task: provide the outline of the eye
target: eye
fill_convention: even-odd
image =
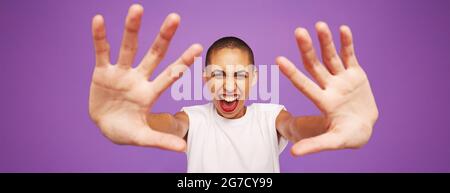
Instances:
[[[211,77],[214,78],[222,79],[224,76],[224,72],[222,71],[215,71],[211,73]]]
[[[248,73],[246,72],[238,72],[236,73],[235,74],[235,78],[239,80],[243,80],[247,78],[248,77]]]

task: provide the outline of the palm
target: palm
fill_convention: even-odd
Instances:
[[[325,91],[323,91],[323,96],[318,99],[317,106],[324,114],[328,120],[330,125],[329,130],[337,133],[348,134],[353,136],[346,142],[348,146],[357,146],[364,143],[368,139],[370,131],[366,133],[360,133],[360,131],[365,131],[370,129],[376,109],[376,105],[371,90],[368,79],[362,69],[358,68],[359,69],[350,69],[334,77]]]
[[[298,70],[290,61],[283,57],[278,58],[277,62],[282,71],[301,92],[302,92],[320,109],[327,121],[328,130],[323,134],[315,137],[302,140],[293,146],[293,152],[300,155],[329,149],[352,148],[356,148],[360,147],[366,143],[370,137],[373,125],[378,117],[378,112],[368,79],[364,71],[360,66],[354,54],[351,32],[349,28],[345,26],[341,27],[341,56],[338,55],[335,49],[330,31],[325,23],[320,22],[316,25],[322,50],[322,56],[324,65],[318,60],[312,45],[312,41],[308,33],[305,29],[300,29],[296,30],[296,37],[302,56],[305,67],[315,80],[317,84],[311,80]]]
[[[113,127],[114,133],[136,133],[140,131],[138,129],[145,127],[145,115],[149,110],[151,106],[150,103],[156,100],[156,98],[151,92],[151,83],[147,81],[133,70],[127,70],[121,69],[115,66],[109,66],[105,68],[96,68],[94,72],[91,88],[90,105],[92,109],[91,114],[101,116],[101,124],[109,123],[110,125],[104,127]],[[129,130],[134,128],[135,132],[129,132]]]
[[[103,19],[100,15],[93,18],[93,29],[94,41],[96,52],[96,66],[93,74],[90,93],[89,108],[91,118],[93,119],[100,128],[103,134],[115,143],[157,147],[179,151],[183,150],[185,146],[185,142],[181,139],[172,135],[161,133],[151,129],[147,124],[146,115],[150,111],[152,106],[162,92],[168,88],[174,81],[178,79],[181,73],[193,63],[194,57],[200,54],[202,49],[199,45],[194,45],[184,52],[182,56],[168,67],[152,81],[148,80],[154,69],[162,59],[167,49],[171,38],[174,34],[179,22],[179,16],[175,14],[169,15],[161,28],[161,30],[147,55],[136,68],[132,68],[132,64],[136,53],[137,43],[137,36],[143,11],[142,7],[138,5],[134,5],[130,8],[125,27],[124,36],[117,64],[112,65],[109,60],[109,45],[106,39],[106,33]]]

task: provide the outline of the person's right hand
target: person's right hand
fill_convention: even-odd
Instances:
[[[143,13],[143,7],[136,4],[130,7],[126,20],[123,38],[117,63],[113,65],[110,61],[110,48],[106,38],[104,19],[101,15],[96,15],[92,22],[92,28],[96,57],[96,63],[90,88],[89,107],[90,116],[108,139],[117,144],[145,146],[177,151],[185,151],[186,144],[184,140],[173,135],[159,132],[151,129],[147,124],[146,117],[154,103],[163,91],[181,76],[183,71],[187,69],[194,61],[194,57],[201,55],[202,47],[196,43],[187,49],[180,57],[153,80],[149,81],[149,77],[157,65],[161,61],[180,22],[180,17],[174,13],[167,16],[151,48],[137,67],[133,69],[132,64],[136,54],[138,40],[138,33]]]

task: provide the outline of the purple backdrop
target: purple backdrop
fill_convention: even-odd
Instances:
[[[450,128],[448,123],[450,112],[450,1],[393,1],[389,0],[363,1],[331,1],[244,1],[202,1],[198,2],[172,1],[141,2],[145,9],[142,29],[140,34],[138,60],[143,56],[159,29],[161,23],[167,14],[177,11],[182,17],[181,25],[164,60],[158,69],[157,73],[192,43],[198,42],[207,47],[217,38],[227,35],[233,35],[244,38],[254,50],[257,64],[273,64],[275,56],[284,55],[301,65],[293,34],[295,27],[302,26],[312,30],[315,22],[321,20],[328,22],[337,40],[338,25],[348,24],[353,30],[359,61],[368,74],[380,111],[380,117],[370,141],[363,149],[326,152],[298,158],[291,157],[287,148],[280,158],[281,172],[450,172]],[[90,26],[92,17],[98,12],[106,17],[108,37],[112,47],[112,59],[116,60],[126,12],[133,1],[31,1],[1,0],[0,5],[0,83],[1,87],[0,134],[0,172],[186,172],[186,158],[184,154],[169,152],[156,149],[114,145],[104,138],[88,117],[88,95],[94,57]],[[296,115],[318,114],[314,106],[281,75],[280,102]],[[170,99],[170,91],[164,94],[154,107],[155,111],[175,112],[183,106],[203,103],[200,101],[188,101],[176,102]]]

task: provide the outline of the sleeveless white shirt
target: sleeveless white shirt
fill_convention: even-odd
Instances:
[[[287,145],[288,141],[282,137],[278,138],[275,124],[276,118],[282,109],[286,109],[281,105],[273,104],[265,104],[255,103],[247,107],[246,113],[243,117],[236,119],[227,119],[219,115],[212,102],[207,104],[181,108],[189,116],[189,127],[187,139],[187,169],[189,173],[195,172],[280,172],[279,163],[279,155]]]

